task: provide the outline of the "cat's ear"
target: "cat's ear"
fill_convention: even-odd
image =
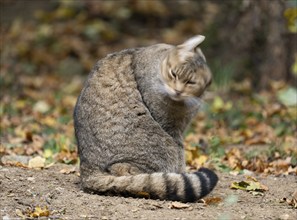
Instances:
[[[197,47],[204,41],[205,37],[206,36],[198,35],[189,39],[185,42],[182,44],[177,46],[178,49],[183,51],[186,52],[195,52]]]
[[[199,47],[196,47],[195,49],[195,53],[198,54],[199,54],[199,55],[204,61],[205,63],[206,61],[206,59],[203,53]]]

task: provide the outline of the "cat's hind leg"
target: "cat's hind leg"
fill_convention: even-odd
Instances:
[[[108,170],[111,175],[118,176],[125,176],[134,175],[142,173],[140,169],[128,163],[116,163],[109,167]]]

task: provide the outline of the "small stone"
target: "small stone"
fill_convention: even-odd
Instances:
[[[10,220],[11,218],[10,217],[6,215],[7,216],[3,216],[3,220]]]
[[[282,214],[282,216],[281,214],[279,218],[282,220],[288,220],[290,218],[289,214]]]
[[[27,180],[30,181],[35,182],[35,178],[33,177],[28,177]]]

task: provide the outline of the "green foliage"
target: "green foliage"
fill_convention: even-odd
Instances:
[[[291,70],[294,76],[297,77],[297,57],[296,55],[295,60],[291,68]]]
[[[287,20],[287,26],[289,31],[293,33],[297,33],[297,14],[296,1],[295,4],[295,8],[294,6],[286,9],[284,13],[284,15]]]
[[[222,100],[219,96],[215,97],[211,106],[206,109],[209,115],[208,120],[209,122],[214,121],[220,121],[220,122],[228,124],[229,127],[233,129],[237,129],[242,128],[245,126],[244,121],[246,116],[242,110],[241,104],[240,102],[236,104],[236,108],[235,109],[234,104],[231,100],[226,102]]]
[[[219,137],[212,137],[214,138],[210,139],[209,144],[209,153],[214,157],[223,157],[225,154],[225,149],[224,149],[220,139]]]
[[[277,96],[281,103],[287,106],[296,106],[297,108],[297,89],[292,87],[289,87],[283,90],[280,90],[277,95]]]
[[[218,59],[213,62],[210,63],[210,66],[212,71],[213,77],[213,81],[216,87],[220,89],[227,90],[228,90],[231,84],[234,79],[235,73],[235,63],[229,62],[228,64],[224,63],[223,63]]]

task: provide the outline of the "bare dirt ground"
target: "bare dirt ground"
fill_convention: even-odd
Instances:
[[[207,198],[218,197],[223,200],[215,204],[209,205],[202,203],[189,203],[187,207],[180,209],[173,209],[171,201],[161,201],[155,200],[102,196],[84,193],[81,189],[77,173],[65,174],[69,172],[73,171],[74,167],[59,164],[43,170],[36,170],[17,167],[4,166],[0,166],[0,215],[4,220],[19,218],[25,213],[37,207],[46,207],[49,212],[49,218],[54,219],[162,219],[236,219],[297,219],[297,211],[287,204],[279,202],[284,197],[288,198],[297,189],[297,180],[296,176],[285,176],[281,177],[269,176],[265,177],[257,176],[258,180],[270,189],[261,196],[257,196],[245,191],[229,189],[230,184],[235,181],[240,181],[245,179],[244,175],[233,176],[229,174],[225,174],[219,173],[220,180],[215,190]]]

